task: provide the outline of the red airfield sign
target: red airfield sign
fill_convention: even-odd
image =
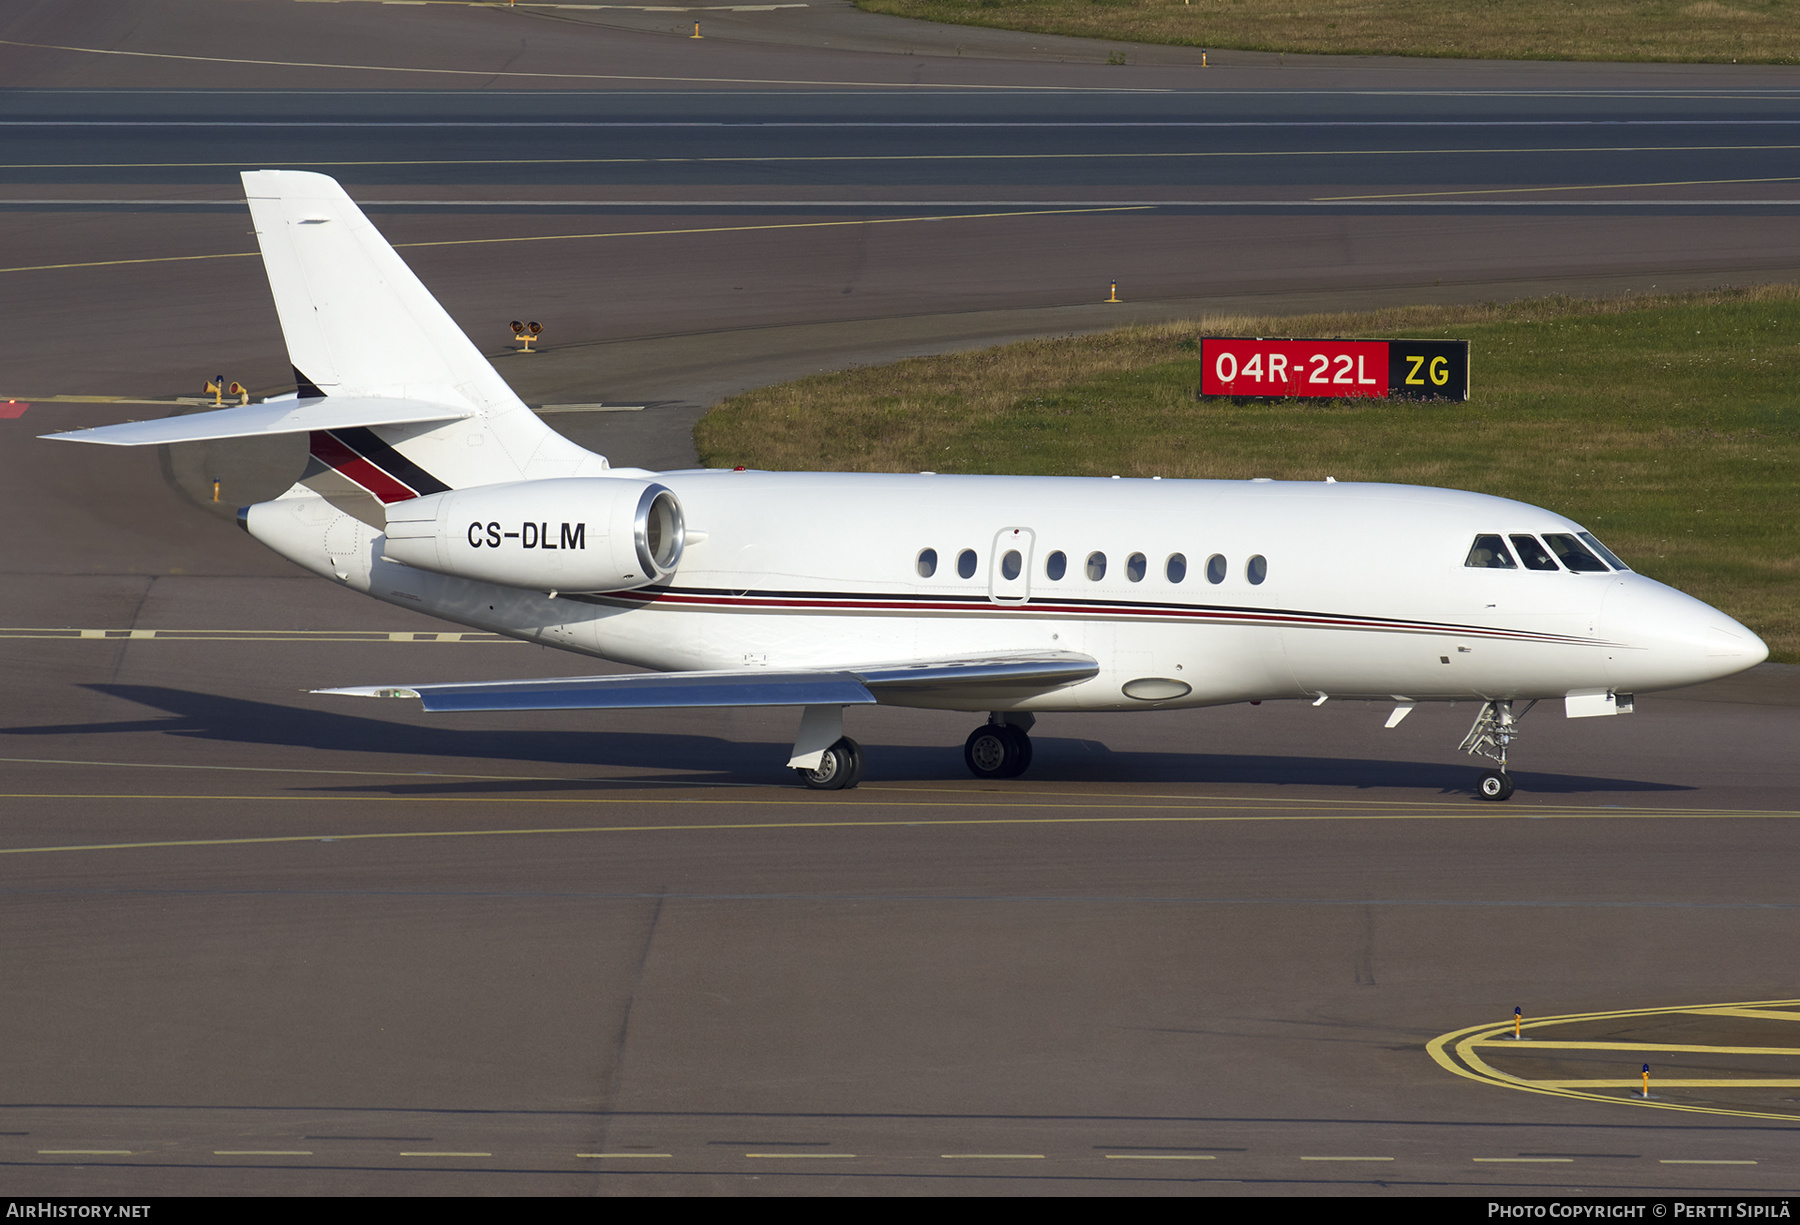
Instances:
[[[1468,341],[1309,340],[1262,338],[1206,338],[1202,340],[1202,396],[1289,398],[1293,397],[1437,399],[1462,401],[1468,398],[1469,378]]]

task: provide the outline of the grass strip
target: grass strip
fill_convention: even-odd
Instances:
[[[1229,316],[1024,343],[824,374],[726,399],[700,421],[695,438],[704,464],[783,470],[890,471],[1190,478],[1388,481],[1475,490],[1545,506],[1586,525],[1638,570],[1720,607],[1761,634],[1778,661],[1800,663],[1800,285],[1771,285],[1671,295],[1549,299],[1280,318]],[[1201,400],[1198,339],[1205,335],[1447,337],[1471,340],[1472,398],[1466,405],[1395,402]]]
[[[1121,41],[1269,52],[1501,59],[1772,64],[1800,64],[1800,0],[1702,0],[1696,4],[1672,0],[1483,0],[1460,4],[1436,0],[1050,0],[855,0],[866,11],[946,23]],[[1129,63],[1129,52],[1120,52],[1108,62]]]

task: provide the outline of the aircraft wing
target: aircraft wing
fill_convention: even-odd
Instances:
[[[729,671],[635,674],[468,683],[349,687],[314,691],[318,693],[354,696],[420,698],[426,711],[470,711],[846,705],[881,704],[930,706],[943,701],[1011,700],[1064,687],[1094,677],[1099,671],[1096,660],[1073,652],[1052,651],[997,654],[972,658],[905,662],[832,669],[804,670],[756,669]]]
[[[305,399],[287,399],[140,422],[131,422],[45,435],[51,439],[114,445],[138,446],[374,426],[448,421],[474,416],[476,409],[397,398],[336,396]]]

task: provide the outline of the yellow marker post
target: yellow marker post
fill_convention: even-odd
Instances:
[[[1650,1065],[1646,1063],[1642,1065],[1642,1080],[1643,1084],[1642,1095],[1646,1100],[1650,1097],[1649,1090],[1649,1081]]]
[[[220,481],[216,480],[213,483],[213,492],[212,501],[217,504],[220,500],[220,489],[221,485]]]
[[[1207,58],[1207,54],[1205,50],[1202,51],[1202,67],[1208,67]]]
[[[1522,1040],[1522,1007],[1515,1007],[1515,1012],[1514,1016],[1515,1028],[1514,1036],[1515,1040]]]
[[[1104,300],[1108,303],[1120,303],[1122,300],[1118,297],[1117,290],[1117,283],[1114,279],[1110,284],[1110,290],[1108,299]]]
[[[698,39],[702,38],[700,31],[700,22],[695,19],[693,32],[690,36],[691,39]]]

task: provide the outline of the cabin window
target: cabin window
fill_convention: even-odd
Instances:
[[[1009,550],[1004,554],[1001,564],[1001,569],[1004,579],[1010,581],[1018,578],[1022,570],[1022,561],[1021,554],[1016,550]]]
[[[938,560],[935,549],[925,547],[918,555],[916,562],[916,571],[921,578],[931,578],[935,573]]]
[[[1587,545],[1616,570],[1629,572],[1630,568],[1600,542],[1591,533],[1583,531],[1577,534]]]
[[[1126,575],[1130,582],[1141,582],[1147,572],[1147,561],[1145,555],[1141,553],[1133,553],[1128,558],[1126,565]]]
[[[1104,579],[1106,572],[1107,560],[1104,552],[1094,552],[1089,555],[1086,561],[1086,574],[1089,581],[1098,582]]]
[[[1561,568],[1533,535],[1513,534],[1510,539],[1520,559],[1526,568],[1535,571],[1556,571]]]
[[[1465,568],[1485,568],[1516,569],[1516,563],[1499,534],[1483,534],[1477,536],[1465,561]]]
[[[1059,550],[1051,553],[1046,560],[1045,571],[1047,578],[1053,581],[1059,581],[1065,576],[1067,568],[1067,559],[1065,553]]]
[[[1180,553],[1173,553],[1167,560],[1165,567],[1165,574],[1170,584],[1180,584],[1185,578],[1187,567],[1185,556]]]
[[[1259,585],[1264,582],[1267,576],[1267,562],[1265,557],[1261,555],[1253,555],[1246,564],[1246,576],[1252,585]]]
[[[1221,555],[1215,554],[1208,558],[1206,565],[1206,576],[1208,581],[1213,584],[1219,584],[1223,582],[1227,574],[1227,560]]]
[[[974,550],[966,549],[958,555],[957,570],[961,578],[968,579],[974,576],[977,566],[977,556]]]
[[[1556,555],[1569,570],[1577,572],[1607,572],[1607,566],[1585,548],[1572,534],[1546,534],[1544,540]]]

